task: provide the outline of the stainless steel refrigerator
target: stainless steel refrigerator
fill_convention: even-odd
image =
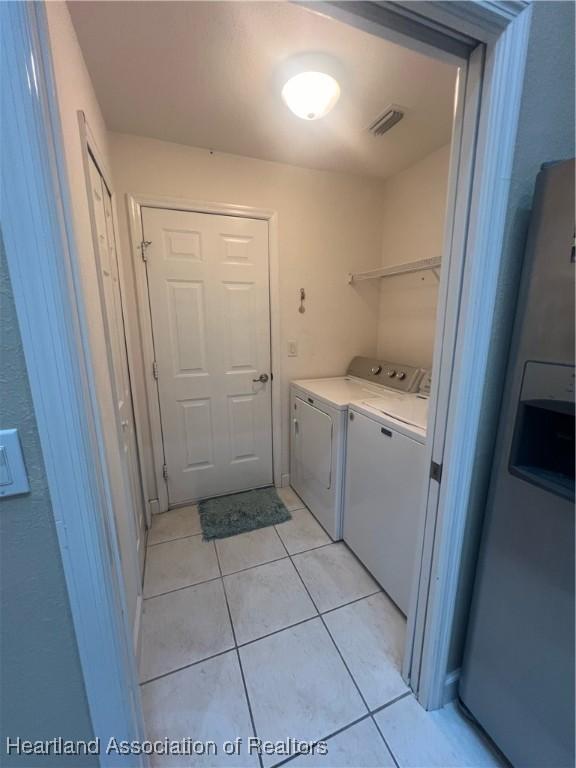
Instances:
[[[544,165],[537,180],[514,331],[475,584],[460,687],[460,699],[515,767],[545,767],[574,766],[574,408],[574,271],[575,267],[574,160]]]

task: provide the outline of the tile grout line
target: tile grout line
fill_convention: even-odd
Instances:
[[[290,560],[300,576],[297,568],[292,560],[292,556],[289,554],[278,558],[253,565],[221,576],[217,576],[201,581],[179,587],[156,594],[147,596],[143,596],[143,601],[151,600],[176,592],[204,585],[216,581],[221,578],[225,579],[230,576],[234,576],[238,574],[264,566],[279,562],[286,559]],[[374,592],[339,605],[322,612],[322,614],[327,614],[377,594],[383,593],[383,589],[379,589]],[[331,545],[322,545],[322,546],[296,553],[294,553],[295,556],[316,550]],[[248,643],[241,643],[240,646],[247,644]],[[280,630],[275,630],[272,634]],[[331,544],[338,543],[336,542],[331,542]],[[246,641],[250,643],[254,641]]]
[[[203,531],[201,530],[195,533],[189,533],[172,537],[161,541],[153,542],[148,541],[150,534],[151,528],[147,531],[146,544],[146,548],[160,545],[161,544],[170,543],[185,538],[191,538],[203,535]],[[299,511],[303,509],[309,512],[309,514],[313,516],[309,509],[304,506],[286,510],[290,513]],[[326,544],[325,544],[310,548],[311,549],[319,548],[335,542],[330,541]],[[272,527],[276,530],[278,526],[285,523],[277,523],[267,527]],[[243,533],[249,533],[252,531],[246,531]],[[162,515],[167,513],[158,513]],[[260,529],[252,529],[255,530],[262,530]],[[309,550],[301,550],[304,551],[311,551]],[[169,512],[174,510],[167,510]],[[291,522],[289,520],[284,522]],[[325,533],[324,529],[321,530]]]
[[[139,682],[139,686],[145,686],[158,680],[183,671],[203,663],[214,659],[236,650],[236,648],[240,649],[288,629],[316,620],[319,616],[314,616],[293,624],[237,646],[233,646],[206,657],[202,658],[190,663]],[[409,690],[406,692],[375,708],[361,718],[360,721],[373,714],[375,715],[406,697],[411,695],[413,691]],[[354,721],[325,738],[329,738],[359,721]]]
[[[287,558],[283,555],[282,557],[274,558],[270,560],[266,560],[257,564],[245,567],[238,570],[227,573],[223,573],[222,578],[226,578],[230,576],[234,576],[241,573],[266,565],[280,561]]]
[[[237,642],[235,629],[230,608],[223,575],[217,548],[214,544],[218,566],[221,576],[222,587],[229,618],[230,624],[242,681],[254,737],[258,738],[253,711],[249,695],[244,672],[239,649]],[[264,768],[262,757],[258,752],[258,759],[260,768]]]
[[[317,614],[316,618],[320,616],[320,612],[317,605],[309,591],[303,579],[286,546],[280,537],[279,537],[285,550],[287,555],[301,582],[312,604],[315,609]]]
[[[365,599],[380,593],[380,591],[364,597],[358,598],[323,613],[318,612],[318,610],[311,597],[310,598],[313,606],[317,613],[316,615],[301,620],[272,631],[266,634],[253,639],[238,644],[238,648],[242,648],[279,633],[291,628],[295,627],[322,616],[348,606]],[[281,558],[285,560],[290,558]],[[310,596],[308,592],[306,593]]]
[[[318,550],[332,545],[339,542],[332,541],[316,546],[294,552],[290,556],[294,555],[294,556]],[[283,539],[277,531],[279,538]]]
[[[384,735],[373,714],[370,715],[370,716],[388,751],[396,767],[396,768],[400,768],[400,765],[396,757]]]
[[[244,642],[238,645],[238,648],[244,648],[258,642],[258,641],[266,639],[282,632],[285,630],[291,629],[318,618],[318,615],[314,615],[304,619],[298,621],[286,626],[268,633],[259,637]]]
[[[321,614],[304,580],[286,547],[285,548],[292,564],[298,574],[303,586],[316,609],[319,617],[344,665],[353,683],[356,688],[367,711],[367,716],[370,716],[370,710],[356,682],[344,660],[332,636],[328,630],[326,623]],[[393,755],[392,756],[397,768],[399,767]],[[388,749],[389,748],[385,740],[383,741]]]
[[[210,661],[231,652],[235,650],[235,646],[232,646],[224,650],[185,665],[161,674],[139,683],[140,687],[177,673],[181,672],[205,662]]]
[[[339,729],[336,730],[325,737],[322,737],[311,743],[315,746],[321,742],[325,742],[341,733],[370,718],[370,713],[368,713]],[[270,768],[279,768],[291,762],[302,755],[298,753],[288,757],[280,762],[275,764]]]
[[[328,537],[330,541],[329,543],[335,543],[331,536],[322,524],[304,503],[302,507],[298,507],[294,509],[287,511],[292,512],[298,511],[304,509],[309,512],[309,514],[313,517],[315,521],[319,526],[322,532]],[[277,524],[280,525],[282,524]],[[326,545],[321,545],[324,546]]]
[[[168,590],[160,593],[142,598],[145,600],[151,599],[192,587],[199,586],[199,585],[209,583],[221,578],[225,578],[231,576],[269,564],[274,562],[278,562],[288,557],[283,556],[282,557],[260,563],[229,573],[217,576],[198,582]],[[215,555],[219,561],[218,554]],[[206,542],[210,544],[214,542]],[[217,554],[217,549],[215,546],[215,548]],[[221,568],[220,571],[222,573]]]
[[[243,568],[226,574],[222,574],[222,578],[256,568],[269,563],[281,561],[280,560],[293,557],[289,554],[281,537],[275,529],[275,531],[288,555]],[[151,599],[184,589],[213,581],[221,577],[219,576],[172,589],[153,595],[147,597],[143,595],[143,600]],[[201,534],[191,534],[193,535],[179,537],[162,542],[158,542],[154,544],[149,544],[146,546],[145,561],[144,576],[148,557],[148,547],[154,547],[161,544],[170,543],[186,538],[192,538]],[[338,542],[330,541],[330,542],[294,553],[294,555],[299,555],[329,546]],[[275,525],[270,527],[276,529]],[[216,540],[210,540],[214,543]],[[337,609],[329,609],[333,611]]]
[[[150,678],[149,680],[140,681],[140,685],[145,685],[161,678],[184,670],[215,658],[236,648],[240,649],[258,642],[259,641],[280,633],[287,629],[292,629],[315,619],[322,615],[334,612],[353,604],[374,596],[380,594],[383,590],[378,590],[362,597],[357,597],[350,601],[329,609],[322,614],[318,610],[305,585],[303,585],[307,595],[309,596],[316,614],[279,628],[265,634],[239,644],[236,637],[236,632],[230,611],[229,612],[229,617],[232,628],[232,632],[234,640],[234,645],[230,648],[210,655],[176,668]],[[233,576],[237,574],[263,567],[263,566],[281,562],[283,560],[288,560],[293,561],[289,555],[286,557],[282,557],[275,560],[271,560],[266,563],[262,563],[245,568],[240,571],[235,571],[232,573],[221,576],[216,576],[211,579],[186,586],[187,587],[181,587],[144,598],[144,600],[153,600],[157,597],[172,594],[172,592],[180,592],[185,589],[190,589],[213,583],[211,582],[222,580],[223,587],[225,596],[227,601],[227,596],[225,580],[228,576]],[[293,562],[292,564],[301,582],[302,578]],[[216,555],[219,569],[221,570],[218,554]],[[383,704],[379,709],[388,705]]]
[[[160,541],[154,542],[149,542],[150,533],[152,528],[152,525],[147,531],[145,548],[151,547],[173,542],[185,538],[190,538],[203,535],[203,531],[201,530],[195,533],[184,534]],[[285,505],[288,512],[291,514],[302,509],[309,511],[305,505],[296,508],[290,509]],[[154,515],[154,517],[169,513],[181,509],[187,508],[185,506],[167,510],[167,513],[159,513],[159,515]],[[281,523],[272,525],[278,534],[277,526],[283,524]],[[302,550],[306,552],[311,550]],[[327,546],[326,544],[319,546]],[[248,533],[251,531],[245,531]]]
[[[373,719],[374,714],[376,714],[410,695],[411,690],[370,711],[366,714],[329,734],[313,742],[314,745],[320,742],[325,742],[363,722],[369,719]],[[301,755],[295,754],[278,763],[274,764],[271,768],[278,768],[291,762]],[[383,736],[377,723],[374,723],[390,754],[396,764],[392,750],[388,746]]]
[[[372,712],[361,690],[339,648],[322,614],[320,617],[329,636],[352,680],[362,700],[368,711],[369,716],[370,716],[388,751],[396,767],[396,768],[400,768],[399,764],[391,748],[378,725]]]
[[[284,542],[282,541],[284,547],[291,562],[299,577],[301,582],[317,612],[317,613],[335,648],[351,679],[353,684],[356,688],[367,711],[365,716],[361,718],[370,717],[374,723],[381,737],[386,748],[391,756],[396,768],[400,768],[398,763],[383,735],[377,725],[365,699],[357,683],[343,657],[334,639],[329,631],[325,621],[316,604],[304,580],[292,558]],[[350,723],[345,727],[349,727],[355,723]]]
[[[246,699],[254,735],[258,739],[253,713],[239,651],[243,647],[307,622],[320,618],[363,703],[367,710],[366,714],[339,729],[320,741],[329,739],[368,718],[372,720],[395,764],[399,768],[397,760],[376,721],[374,715],[409,695],[410,690],[403,694],[373,710],[370,709],[323,617],[325,615],[380,593],[381,589],[330,609],[322,613],[317,606],[284,541],[274,524],[273,528],[286,553],[286,556],[238,570],[225,575],[229,576],[286,559],[290,560],[316,612],[316,615],[241,644],[238,643],[227,595],[224,577],[215,541],[213,544],[220,576],[148,597],[143,599],[149,599],[214,581],[221,580],[233,638],[234,647],[158,676],[139,684],[145,685],[168,675],[176,673],[234,650],[236,651]],[[338,542],[330,541],[325,544],[296,552],[294,556],[329,546]],[[145,548],[186,538],[192,538],[202,533],[183,536],[149,545]],[[280,763],[276,763],[273,768],[283,765],[295,759],[298,755],[293,755]],[[260,768],[263,768],[262,756],[259,755]],[[297,508],[287,511],[296,512]],[[297,510],[308,508],[301,506]]]
[[[323,616],[318,609],[296,565],[293,561],[291,556],[285,546],[288,555],[302,582],[302,583],[318,612],[318,615],[350,677],[359,694],[362,701],[367,711],[367,715],[371,718],[395,764],[396,768],[400,768],[396,758],[377,724],[373,715],[361,691],[359,686],[351,672],[346,662],[329,629]]]
[[[379,594],[384,594],[382,589],[354,599],[324,611],[320,612],[306,586],[298,569],[280,536],[279,538],[287,554],[280,558],[244,568],[234,572],[195,583],[144,598],[144,600],[151,600],[171,593],[204,585],[222,579],[225,593],[225,578],[231,576],[288,559],[292,564],[300,580],[316,611],[316,615],[285,626],[253,639],[240,643],[236,641],[234,647],[241,648],[286,630],[300,625],[318,617],[323,616]],[[220,652],[183,666],[152,679],[148,682],[184,669],[215,657],[221,654]],[[296,553],[295,556],[339,542],[331,542],[330,544]],[[215,546],[216,557],[219,569],[222,574],[221,567],[216,547]],[[234,625],[230,614],[234,638],[235,634]]]
[[[185,534],[180,536],[176,536],[172,538],[150,543],[147,542],[147,547],[154,547],[158,546],[162,544],[172,543],[172,542],[187,538],[193,538],[198,536],[202,536],[202,531],[197,533]]]
[[[355,679],[327,624],[322,614],[320,617],[329,636],[352,680],[363,702],[367,709],[369,714],[388,751],[396,767],[396,768],[400,768],[399,764],[391,748],[378,725],[372,712],[361,690],[359,685]]]
[[[410,689],[405,692],[392,699],[384,704],[377,707],[371,710],[370,714],[373,715],[379,714],[380,712],[401,700],[413,694],[411,689]]]
[[[156,594],[147,596],[143,596],[143,601],[146,601],[158,598],[160,597],[187,589],[198,587],[218,580],[222,578],[221,576],[216,576],[208,579],[172,589]]]
[[[355,599],[323,613],[312,616],[282,627],[259,637],[236,644],[227,649],[176,668],[156,676],[140,683],[142,685],[184,670],[210,660],[233,650],[237,647],[239,649],[246,647],[265,639],[308,622],[315,620],[321,616],[331,613],[380,593],[380,591],[364,597]],[[409,691],[373,710],[376,713],[407,695],[411,692]],[[198,585],[192,586],[198,586],[222,579],[224,581],[225,577],[216,577],[216,578]],[[191,587],[185,587],[174,591],[180,591]],[[235,635],[235,629],[232,634]],[[283,560],[288,558],[280,558]],[[146,598],[148,600],[154,598]],[[279,560],[272,562],[279,562]],[[313,607],[316,609],[313,603]],[[262,564],[267,565],[268,563]]]
[[[174,537],[174,538],[152,543],[147,543],[147,547],[155,547],[163,544],[172,543],[175,541],[179,541],[183,539],[195,538],[203,535],[201,531],[197,533],[190,533],[179,536]]]
[[[383,705],[371,711],[370,716],[388,751],[396,767],[396,768],[400,768],[400,764],[399,762],[375,717],[375,715],[403,699],[412,694],[412,690],[410,688],[408,691]]]
[[[145,685],[156,680],[187,669],[235,650],[243,648],[288,629],[295,627],[318,618],[318,616],[313,616],[308,618],[274,631],[266,635],[254,639],[238,645],[234,644],[229,648],[206,657],[202,658],[156,676],[145,681],[141,681],[139,685]]]
[[[379,594],[383,593],[383,590],[379,589],[376,591],[368,594],[354,599],[330,609],[319,613],[324,616],[351,605]]]

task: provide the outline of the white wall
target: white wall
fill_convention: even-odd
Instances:
[[[367,282],[357,286],[348,286],[346,279],[348,271],[376,268],[380,261],[382,230],[382,182],[349,175],[317,171],[276,163],[218,153],[130,135],[110,134],[109,138],[115,190],[119,200],[128,193],[176,197],[189,200],[230,203],[276,210],[278,217],[280,292],[283,433],[282,472],[288,473],[288,383],[293,378],[344,374],[351,357],[357,354],[374,355],[376,351],[378,308],[378,286]],[[126,277],[132,268],[125,210],[120,209],[121,250],[124,255]],[[127,299],[132,339],[139,337],[134,283],[131,279]],[[144,404],[143,381],[146,373],[142,368],[136,376],[136,396]],[[307,291],[306,314],[298,313],[300,287]],[[287,343],[290,339],[298,342],[298,357],[287,357]]]
[[[382,266],[442,256],[444,218],[448,177],[450,145],[446,145],[407,169],[385,180],[383,186],[383,218]],[[421,272],[380,280],[380,303],[378,329],[378,357],[407,364],[428,367],[432,366],[438,286],[438,281],[432,272]]]
[[[0,710],[2,714],[2,742],[5,735],[34,733],[33,739],[49,739],[58,734],[76,740],[93,739],[93,732],[61,558],[54,517],[46,475],[6,257],[0,232],[0,358],[3,364],[0,379],[0,429],[18,428],[30,489],[29,493],[2,498],[0,521],[0,555],[2,588],[0,634],[1,662]],[[2,749],[2,766],[58,767],[63,761],[56,756],[35,756],[9,755]],[[74,768],[98,767],[98,758],[74,757]]]
[[[122,555],[127,602],[130,624],[134,626],[137,608],[137,596],[140,590],[136,550],[132,545],[129,506],[125,503],[127,491],[122,472],[122,459],[117,430],[116,415],[106,348],[103,319],[98,290],[98,278],[94,251],[77,110],[84,112],[100,156],[108,164],[108,135],[66,4],[62,2],[50,2],[45,4],[62,131],[66,168],[72,207],[76,253],[78,257],[83,293],[82,297],[89,331],[89,351],[94,373],[109,476]]]

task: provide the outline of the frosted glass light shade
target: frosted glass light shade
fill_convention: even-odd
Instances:
[[[337,81],[331,76],[322,72],[310,71],[305,71],[294,76],[287,81],[282,90],[282,98],[290,110],[299,117],[306,120],[316,120],[326,115],[336,104],[340,95],[340,87]]]

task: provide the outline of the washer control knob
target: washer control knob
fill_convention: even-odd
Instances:
[[[404,380],[406,377],[406,373],[403,371],[399,371],[397,374],[397,378],[400,380]]]
[[[396,371],[392,369],[389,369],[386,373],[389,378],[392,378],[396,376]]]
[[[380,374],[382,370],[382,366],[380,365],[376,365],[371,368],[371,374],[376,375]]]

